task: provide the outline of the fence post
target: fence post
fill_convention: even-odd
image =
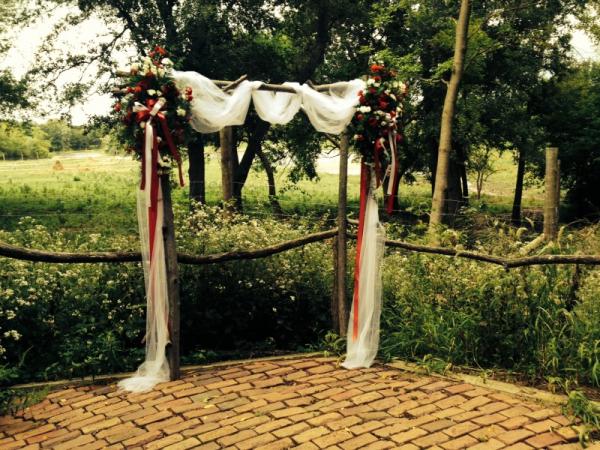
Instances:
[[[170,380],[177,380],[180,376],[180,308],[179,285],[179,275],[175,237],[174,220],[171,196],[170,177],[168,173],[161,175],[161,182],[163,201],[163,209],[164,217],[162,227],[165,252],[166,271],[169,308],[169,319],[170,343],[167,347],[167,351],[170,369]]]
[[[558,230],[558,218],[560,193],[558,161],[558,147],[547,147],[546,152],[545,185],[544,214],[544,221],[543,230],[544,236],[547,241],[552,241],[557,238]]]
[[[338,213],[337,221],[338,233],[334,240],[334,289],[332,305],[332,316],[334,327],[340,336],[345,336],[347,331],[347,322],[348,318],[346,296],[347,268],[347,187],[348,157],[349,137],[346,129],[340,136],[339,169]]]
[[[229,126],[220,130],[219,134],[220,140],[221,162],[222,191],[223,197],[223,201],[228,204],[226,209],[230,209],[232,206],[230,203],[233,198],[234,186],[233,174],[234,174],[232,155],[233,137],[233,128]]]

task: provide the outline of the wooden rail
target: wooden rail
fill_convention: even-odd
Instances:
[[[16,259],[37,262],[62,263],[112,263],[141,262],[141,252],[92,252],[88,253],[56,252],[23,248],[0,242],[0,256]],[[255,250],[227,252],[209,255],[193,255],[185,253],[177,253],[177,261],[184,264],[199,265],[218,263],[234,260],[254,259],[266,257],[308,244],[332,238],[339,231],[335,228],[322,232],[314,233],[303,237]]]
[[[410,251],[456,257],[474,260],[502,266],[507,269],[526,266],[539,265],[573,264],[586,265],[600,265],[600,256],[592,255],[544,255],[514,258],[508,258],[449,248],[437,247],[414,244],[402,241],[386,240],[386,248],[398,248]],[[37,262],[62,263],[114,263],[137,262],[141,261],[141,254],[137,252],[93,252],[87,253],[53,252],[23,248],[0,242],[0,256],[16,259]],[[186,253],[177,253],[178,263],[194,265],[204,265],[231,261],[263,258],[312,243],[322,241],[336,236],[339,230],[335,228],[326,231],[315,233],[296,239],[255,250],[242,250],[206,255],[194,255]],[[356,239],[356,235],[349,233],[347,238]]]

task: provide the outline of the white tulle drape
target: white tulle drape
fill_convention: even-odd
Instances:
[[[382,291],[382,269],[385,241],[385,230],[379,221],[378,206],[375,196],[376,189],[374,172],[371,168],[370,182],[366,204],[360,261],[358,315],[358,335],[354,339],[353,332],[353,319],[356,313],[353,302],[349,321],[346,358],[341,366],[348,368],[370,367],[378,353]]]
[[[296,94],[285,92],[277,92],[257,90],[252,90],[252,98],[253,104],[257,113],[262,120],[274,124],[279,124],[283,125],[289,123],[298,112],[301,107],[302,101],[302,97],[297,93],[301,88],[299,83],[286,82],[284,85],[295,90]]]
[[[225,92],[210,80],[198,73],[173,71],[172,75],[180,89],[192,88],[194,98],[191,104],[191,125],[197,131],[203,133],[215,132],[227,126],[243,125],[252,99],[258,115],[264,120],[274,124],[287,124],[302,108],[317,131],[333,134],[341,134],[350,122],[358,104],[358,92],[365,87],[364,81],[356,80],[332,84],[326,92],[318,92],[309,86],[296,83],[286,83],[295,93],[262,91],[258,89],[263,83],[244,81],[230,92]],[[169,367],[165,352],[169,339],[168,321],[169,311],[164,247],[162,231],[163,208],[160,184],[152,258],[150,262],[149,197],[150,183],[147,178],[146,191],[138,191],[138,216],[147,299],[146,348],[146,358],[133,377],[124,380],[119,383],[120,388],[135,392],[147,391],[156,384],[169,379]],[[353,340],[351,328],[349,332],[347,356],[343,366],[348,368],[370,367],[377,353],[379,338],[379,320],[381,309],[381,269],[385,237],[383,228],[379,222],[377,203],[375,197],[375,175],[371,173],[368,197],[366,205],[361,254],[359,288],[359,330],[357,338]],[[146,140],[146,176],[150,174],[151,127],[148,120]],[[353,305],[351,317],[355,314]]]
[[[150,235],[148,215],[149,207],[147,192],[139,189],[137,199],[137,209],[147,301],[146,322],[146,333],[145,337],[146,353],[145,361],[139,367],[134,376],[121,381],[118,387],[133,392],[142,392],[150,390],[158,383],[169,380],[169,366],[165,351],[169,340],[168,322],[169,310],[165,258],[162,229],[163,217],[163,206],[160,182],[159,180],[158,196],[157,223],[154,240],[152,264],[150,260]]]
[[[287,124],[302,108],[317,131],[333,134],[340,134],[346,127],[352,118],[359,100],[358,92],[365,87],[364,81],[358,79],[347,82],[333,83],[326,92],[317,91],[305,84],[291,83],[284,83],[284,85],[294,89],[295,93],[263,91],[257,89],[264,83],[257,81],[244,81],[229,92],[225,92],[209,79],[196,72],[188,72],[172,71],[173,77],[180,88],[191,87],[194,99],[191,103],[192,118],[191,123],[194,129],[202,133],[215,132],[225,127],[244,124],[251,98],[260,118],[272,124]]]
[[[302,106],[310,121],[313,126],[317,131],[332,134],[340,134],[344,130],[351,120],[356,111],[356,107],[359,99],[358,92],[366,87],[364,81],[357,79],[347,82],[341,82],[332,84],[330,88],[324,92],[317,91],[306,85],[301,86],[302,100]]]

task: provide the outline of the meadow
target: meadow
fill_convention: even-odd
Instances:
[[[52,159],[20,161],[0,161],[0,230],[15,230],[21,217],[32,217],[49,228],[75,234],[83,232],[131,235],[137,232],[135,209],[135,191],[139,176],[139,163],[128,156],[112,155],[91,151],[56,154]],[[295,185],[287,179],[287,169],[285,165],[278,167],[276,178],[279,201],[286,215],[336,215],[338,196],[337,157],[323,157],[318,164],[319,179],[315,180],[302,180]],[[497,218],[508,219],[511,211],[513,186],[517,170],[511,155],[505,154],[495,161],[496,171],[485,184],[481,201],[472,196],[471,206],[477,209],[493,212]],[[243,191],[245,214],[255,217],[271,215],[267,192],[267,180],[263,171],[252,170]],[[401,209],[422,218],[430,206],[430,183],[421,175],[417,175],[415,183],[400,185]],[[208,204],[217,205],[221,199],[219,156],[215,149],[207,149],[206,188]],[[353,161],[350,166],[348,186],[349,211],[355,216],[358,208],[359,187],[358,164]],[[543,197],[542,188],[531,184],[524,192],[523,207],[537,210],[541,208]],[[183,206],[188,205],[188,187],[173,190],[174,202]]]

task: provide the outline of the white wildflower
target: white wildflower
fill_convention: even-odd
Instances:
[[[21,335],[15,330],[9,330],[4,333],[4,337],[7,338],[11,338],[11,337],[16,341],[18,341],[21,337]]]
[[[183,117],[187,114],[186,113],[185,109],[181,108],[178,108],[177,111],[177,115]]]

